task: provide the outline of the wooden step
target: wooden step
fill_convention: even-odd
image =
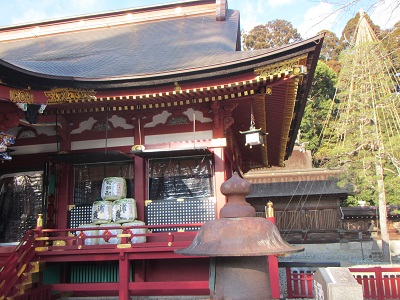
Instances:
[[[7,299],[12,299],[17,296],[23,295],[32,288],[32,284],[17,284],[13,287],[12,291],[12,295],[11,297],[7,297]]]
[[[20,284],[30,284],[39,282],[40,278],[40,273],[38,272],[30,273],[32,272],[26,272],[24,273],[23,273],[20,279]]]

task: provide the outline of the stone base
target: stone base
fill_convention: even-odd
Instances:
[[[363,295],[362,286],[359,284],[357,282],[351,273],[347,268],[333,267],[329,267],[327,268],[320,268],[314,273],[313,277],[315,281],[315,299],[341,300],[346,299],[359,300],[363,300]]]
[[[272,299],[270,285],[269,273],[268,258],[264,256],[248,256],[250,257],[241,256],[237,257],[221,257],[213,258],[210,267],[210,291],[212,300],[220,300],[224,299],[237,300],[249,300]]]

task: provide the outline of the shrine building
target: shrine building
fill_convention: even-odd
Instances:
[[[0,264],[13,270],[5,281],[0,272],[1,296],[11,296],[24,288],[20,286],[26,268],[45,263],[46,267],[32,289],[51,286],[51,293],[69,293],[88,296],[120,295],[120,299],[137,295],[208,295],[209,258],[183,257],[173,251],[189,245],[201,224],[219,217],[219,211],[227,201],[219,186],[236,172],[242,176],[251,171],[283,166],[292,153],[323,41],[323,34],[276,48],[241,52],[240,13],[221,0],[194,0],[107,12],[4,27],[0,28],[0,209]],[[94,219],[107,208],[101,206],[94,217],[93,212],[95,204],[104,200],[105,178],[123,178],[124,198],[135,204],[135,215],[126,224],[111,221],[94,223]],[[134,242],[133,225],[142,229]],[[93,242],[88,238],[95,231]],[[84,225],[91,229],[85,234]]]

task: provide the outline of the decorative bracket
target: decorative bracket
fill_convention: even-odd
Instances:
[[[254,70],[254,74],[261,78],[265,79],[270,78],[271,80],[275,77],[281,78],[282,74],[287,75],[304,75],[304,70],[306,70],[305,64],[307,56],[303,55],[304,56],[299,56],[282,62],[273,64],[263,67],[258,68]]]

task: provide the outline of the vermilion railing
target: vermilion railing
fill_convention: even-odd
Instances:
[[[6,261],[0,271],[0,298],[8,296],[10,294],[18,293],[16,284],[22,276],[24,272],[28,271],[30,267],[30,263],[35,254],[34,246],[35,242],[35,230],[31,230],[27,232],[27,233]]]
[[[288,299],[303,298],[314,298],[313,293],[313,276],[312,278],[313,273],[310,271],[291,271],[291,268],[286,268],[286,272],[287,288]]]
[[[28,291],[22,295],[15,296],[11,299],[16,300],[51,300],[51,290],[52,286],[50,285],[45,285]]]
[[[75,234],[78,230],[82,232],[88,231],[99,230],[100,227],[72,229],[54,229],[30,230],[15,250],[6,261],[4,266],[0,271],[0,297],[7,297],[18,292],[16,285],[20,282],[24,272],[29,270],[30,262],[34,259],[46,262],[74,262],[113,260],[118,263],[119,282],[108,282],[99,284],[95,282],[83,283],[58,283],[51,286],[53,291],[66,291],[89,292],[95,290],[108,293],[119,293],[120,299],[129,299],[129,295],[141,293],[147,295],[158,293],[168,294],[172,295],[177,292],[193,292],[200,295],[208,293],[208,281],[135,282],[129,278],[129,261],[141,259],[184,258],[173,253],[177,249],[187,247],[198,231],[182,231],[183,228],[200,226],[203,224],[173,224],[175,225],[118,227],[122,231],[118,234],[111,233],[116,227],[101,227],[101,230],[107,231],[107,236],[97,235]],[[400,299],[400,268],[389,268],[376,267],[372,268],[349,268],[355,278],[363,287],[364,299]],[[284,266],[286,269],[288,298],[313,298],[313,283],[312,272],[293,271],[290,267]],[[85,240],[89,238],[120,238],[119,244],[86,245]],[[49,292],[49,285],[32,291],[29,299],[44,299],[44,295]],[[146,237],[146,243],[131,243],[132,237]],[[150,232],[143,234],[133,234],[131,229],[145,228]],[[167,230],[165,233],[159,230]],[[28,299],[21,297],[17,299]],[[307,267],[303,265],[297,267]]]
[[[396,300],[400,299],[400,268],[370,267],[372,268],[349,268],[350,271],[360,285],[362,285],[364,300]],[[302,271],[292,271],[290,267],[286,267],[287,289],[288,299],[303,298],[314,299],[313,280],[312,274],[311,270],[306,272]]]
[[[147,249],[148,252],[150,248],[156,250],[159,248],[170,247],[173,249],[189,246],[197,232],[196,230],[190,231],[183,230],[185,228],[200,227],[203,223],[193,223],[191,224],[155,225],[125,226],[116,227],[112,226],[92,227],[68,229],[44,229],[39,232],[39,236],[36,239],[36,247],[40,246],[36,250],[40,252],[45,251],[77,250],[85,249],[89,250],[102,249],[112,249],[131,248],[140,252],[140,249]],[[85,245],[85,240],[90,239],[102,239],[106,241],[119,238],[119,243],[106,243],[94,245]],[[146,237],[146,243],[131,243],[133,237]],[[132,233],[130,229],[146,229],[148,233]],[[90,234],[83,234],[81,233],[97,231],[102,230],[103,234],[96,235]],[[120,233],[112,233],[116,230],[120,230]],[[166,230],[164,232],[159,230]]]
[[[373,300],[396,299],[400,299],[400,268],[370,267],[372,268],[349,268],[350,271],[354,276],[358,283],[362,285],[364,298],[366,300]]]
[[[130,294],[144,293],[144,295],[150,295],[156,293],[184,293],[209,294],[208,280],[190,281],[148,282],[136,282],[130,280],[130,261],[144,259],[187,258],[194,258],[175,254],[174,250],[189,246],[198,231],[185,231],[184,228],[200,228],[201,222],[193,224],[182,224],[151,226],[124,226],[116,227],[112,226],[72,229],[43,229],[33,230],[28,233],[8,259],[0,272],[0,296],[7,297],[16,293],[14,286],[21,281],[21,276],[33,258],[45,262],[71,262],[116,261],[118,265],[119,281],[114,283],[70,283],[60,283],[52,284],[52,291],[64,291],[91,292],[95,291],[119,295],[119,299],[129,299]],[[119,239],[118,243],[112,244],[108,243],[93,245],[84,244],[86,240],[96,238],[106,240]],[[131,243],[134,237],[146,237],[146,243]],[[139,229],[144,227],[147,233],[138,234],[132,233],[131,229]],[[103,233],[98,235],[82,234],[88,231],[98,230],[101,229]],[[120,231],[115,233],[116,228]]]

